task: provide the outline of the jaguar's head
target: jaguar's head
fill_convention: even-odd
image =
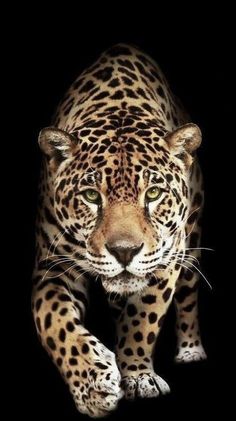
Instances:
[[[150,139],[145,140],[131,136],[111,137],[103,136],[95,141],[89,138],[79,140],[73,135],[56,128],[45,128],[40,134],[39,143],[47,158],[47,163],[55,215],[59,224],[68,234],[76,239],[84,241],[84,249],[80,249],[84,260],[84,267],[90,267],[91,273],[100,274],[104,288],[109,292],[130,293],[143,289],[148,283],[152,275],[159,270],[163,270],[171,259],[182,240],[185,222],[188,215],[188,198],[189,194],[188,177],[194,152],[201,142],[201,132],[195,124],[187,124],[170,133],[165,132],[159,137],[154,133]],[[74,254],[78,251],[74,245]]]

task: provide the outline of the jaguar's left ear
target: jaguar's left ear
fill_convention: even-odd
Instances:
[[[191,156],[200,145],[202,138],[201,132],[198,126],[192,123],[189,123],[185,125],[180,127],[173,131],[174,132],[168,133],[165,137],[165,139],[168,143],[174,155],[178,156],[184,160],[187,166],[190,166],[193,160]]]

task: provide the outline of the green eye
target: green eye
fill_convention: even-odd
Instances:
[[[101,197],[99,193],[95,190],[91,189],[88,189],[82,192],[82,193],[84,197],[88,202],[92,203],[99,204],[101,200]]]
[[[157,187],[152,187],[148,189],[146,193],[146,200],[149,202],[157,200],[157,199],[160,195],[161,194],[161,190]]]

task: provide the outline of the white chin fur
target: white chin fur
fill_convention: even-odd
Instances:
[[[146,286],[147,288],[148,281],[145,279],[140,279],[133,277],[135,278],[132,278],[127,281],[118,280],[114,280],[111,278],[102,279],[102,284],[105,290],[109,293],[116,293],[122,295],[131,294],[141,292]]]

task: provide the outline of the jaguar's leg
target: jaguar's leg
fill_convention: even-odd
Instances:
[[[152,359],[155,343],[166,313],[174,292],[175,281],[179,273],[178,270],[176,273],[163,278],[158,285],[147,287],[142,294],[135,294],[127,299],[125,305],[119,307],[119,303],[111,303],[112,307],[116,307],[116,319],[118,340],[116,350],[118,365],[122,374],[122,386],[124,389],[126,398],[132,399],[137,396],[142,397],[152,397],[169,392],[169,387],[165,381],[154,372]]]
[[[175,358],[176,362],[189,362],[206,359],[206,354],[202,345],[199,327],[198,312],[198,293],[199,273],[195,267],[198,267],[198,263],[201,253],[199,249],[200,245],[201,230],[198,221],[197,216],[194,222],[194,213],[190,224],[187,224],[186,231],[187,235],[186,246],[186,261],[183,263],[185,267],[182,268],[176,288],[175,301],[177,316],[176,330],[177,334],[177,352]]]
[[[33,312],[38,333],[43,345],[50,355],[67,383],[74,398],[77,408],[82,412],[94,417],[104,416],[110,411],[115,409],[122,394],[120,387],[120,374],[117,367],[114,353],[107,349],[100,341],[87,331],[83,324],[84,316],[87,305],[87,280],[81,277],[75,285],[72,280],[79,274],[70,273],[70,279],[65,272],[63,276],[54,271],[55,278],[51,278],[53,272],[50,272],[50,279],[43,280],[43,272],[37,271],[34,277],[36,283],[33,294]]]

